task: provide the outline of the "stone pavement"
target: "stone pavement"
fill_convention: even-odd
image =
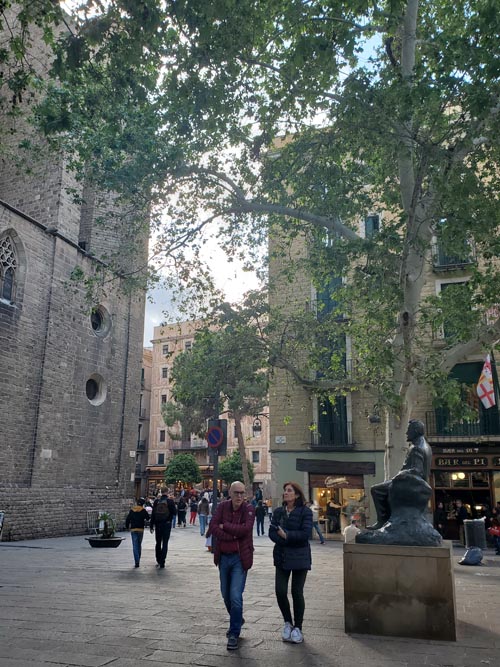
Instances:
[[[489,549],[481,567],[455,566],[459,639],[454,643],[344,634],[343,626],[342,544],[312,542],[313,568],[306,582],[305,642],[301,645],[283,644],[280,639],[281,621],[274,595],[271,544],[267,537],[255,538],[255,561],[248,578],[244,605],[246,622],[238,652],[228,652],[225,647],[227,617],[218,590],[218,573],[197,528],[174,529],[165,570],[155,569],[153,536],[146,532],[141,567],[134,570],[130,537],[117,549],[91,549],[82,536],[0,544],[0,667],[52,666],[117,667],[192,665],[203,667],[361,667],[401,667],[425,665],[431,667],[500,667],[500,559]],[[456,563],[464,550],[456,547],[454,557]]]

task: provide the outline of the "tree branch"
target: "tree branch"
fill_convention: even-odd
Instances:
[[[468,341],[457,345],[452,348],[443,351],[441,355],[442,360],[440,366],[443,371],[449,371],[458,363],[462,362],[470,355],[476,354],[493,345],[500,341],[500,317],[491,325],[485,325],[479,329],[475,337]]]
[[[346,226],[336,217],[326,217],[298,209],[274,203],[248,199],[244,191],[235,181],[225,174],[209,169],[185,166],[181,171],[185,174],[189,173],[212,178],[219,184],[224,183],[224,187],[233,197],[235,201],[227,210],[233,212],[244,212],[265,213],[289,217],[309,223],[318,228],[329,230],[348,240],[363,240],[354,230]]]

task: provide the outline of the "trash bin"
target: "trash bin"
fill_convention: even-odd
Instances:
[[[464,528],[466,547],[477,547],[481,549],[487,549],[486,538],[485,521],[481,519],[474,519],[470,520],[466,519],[464,522]]]

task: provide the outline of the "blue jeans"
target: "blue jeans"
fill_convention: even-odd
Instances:
[[[314,522],[312,523],[313,529],[315,529],[321,542],[323,543],[325,540],[320,528],[319,529],[319,524],[318,522]]]
[[[205,533],[207,525],[207,515],[202,514],[198,514],[199,520],[200,531],[200,535],[203,536]]]
[[[175,528],[176,524],[177,515],[175,514],[172,516],[171,523],[172,528]]]
[[[138,565],[140,561],[142,550],[143,532],[139,532],[133,531],[135,532],[131,532],[132,545],[135,564]]]
[[[233,635],[239,637],[242,625],[243,611],[243,593],[245,586],[247,573],[242,566],[239,554],[236,553],[232,554],[221,554],[220,558],[219,567],[220,584],[221,592],[225,605],[230,617],[229,635]]]

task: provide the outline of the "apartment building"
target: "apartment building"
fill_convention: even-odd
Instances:
[[[345,343],[345,385],[332,401],[319,399],[310,388],[300,383],[288,371],[278,368],[273,373],[270,390],[270,430],[274,502],[279,502],[282,484],[288,480],[294,480],[301,484],[309,497],[321,506],[320,517],[326,531],[340,531],[354,516],[362,526],[375,516],[370,494],[371,485],[384,480],[387,455],[384,418],[374,410],[374,393],[367,387],[359,387],[354,383],[356,370],[355,353],[348,338]],[[462,383],[475,418],[453,418],[448,410],[438,406],[424,386],[420,386],[412,417],[423,421],[426,426],[426,436],[433,449],[431,483],[433,490],[432,506],[442,500],[450,515],[448,537],[453,538],[459,535],[453,513],[453,502],[460,498],[472,516],[479,516],[486,506],[492,507],[500,498],[500,427],[498,405],[486,410],[478,400],[475,390],[484,360],[484,352],[478,351],[455,365],[450,374]],[[291,283],[287,278],[289,261],[299,261],[307,255],[306,236],[298,236],[290,240],[286,256],[277,251],[282,244],[283,238],[270,238],[271,307],[280,309],[292,318],[312,309],[319,318],[334,307],[328,294],[316,291],[305,270],[299,270]],[[469,279],[470,269],[475,260],[472,248],[465,249],[462,256],[452,256],[436,241],[426,267],[424,295],[438,294],[452,285],[462,285]],[[450,333],[445,324],[434,331],[429,331],[433,350],[440,351]],[[379,215],[370,215],[365,222],[365,233],[376,233],[381,221]],[[353,380],[353,389],[348,388],[350,376]]]

